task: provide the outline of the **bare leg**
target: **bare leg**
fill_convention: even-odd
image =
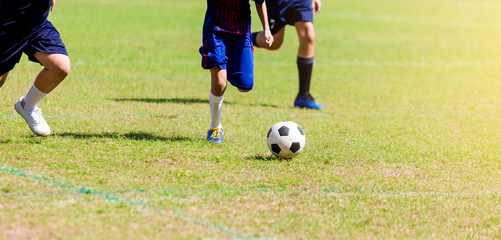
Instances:
[[[45,67],[37,76],[33,85],[26,96],[22,97],[19,101],[16,102],[15,107],[16,111],[25,119],[33,132],[40,136],[47,136],[51,134],[51,130],[42,115],[41,109],[36,107],[39,102],[49,93],[66,77],[70,70],[70,62],[68,56],[61,54],[51,54],[38,52],[33,56]]]
[[[269,50],[276,50],[280,48],[283,42],[285,30],[285,27],[273,35],[274,39],[274,41],[271,46],[268,46],[268,44],[266,44],[266,41],[264,36],[264,32],[258,32],[256,38],[256,42],[259,48],[260,47],[265,48]]]
[[[38,75],[35,80],[34,85],[41,91],[45,93],[49,93],[61,83],[66,77],[70,71],[70,61],[69,57],[63,54],[51,54],[38,52],[33,56],[45,67]]]
[[[222,96],[224,93],[226,89],[227,83],[227,71],[216,66],[210,69],[211,73],[211,91],[214,96]]]
[[[65,55],[61,54],[51,54],[38,52],[33,56],[45,67],[38,75],[35,80],[34,84],[26,96],[22,98],[21,104],[26,110],[30,110],[35,108],[42,99],[49,93],[66,77],[70,70],[70,66],[69,57]]]
[[[298,57],[305,58],[310,58],[314,57],[315,51],[315,33],[314,26],[312,22],[303,21],[295,22],[295,26],[297,31],[299,42]]]

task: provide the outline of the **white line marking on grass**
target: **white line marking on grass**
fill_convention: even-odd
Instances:
[[[118,202],[133,206],[141,206],[147,208],[156,208],[166,213],[170,213],[175,216],[184,218],[204,227],[210,228],[232,236],[239,239],[266,239],[264,238],[258,238],[232,230],[221,225],[204,220],[196,216],[183,212],[175,210],[169,210],[160,206],[155,206],[147,203],[147,200],[121,198],[113,196],[109,193],[94,190],[88,187],[78,187],[74,186],[70,183],[66,183],[56,180],[51,180],[42,176],[26,172],[10,167],[6,167],[2,164],[0,164],[0,171],[9,174],[21,177],[39,182],[48,185],[56,186],[61,188],[74,190],[76,194],[90,195],[94,195],[102,197],[105,200],[112,202]]]

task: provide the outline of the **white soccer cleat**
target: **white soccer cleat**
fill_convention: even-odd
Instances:
[[[51,134],[51,130],[44,118],[43,118],[41,109],[37,107],[36,107],[31,111],[29,111],[25,110],[21,103],[21,102],[23,98],[22,96],[16,103],[15,105],[15,109],[25,120],[28,124],[31,130],[36,134],[40,136],[48,136]]]

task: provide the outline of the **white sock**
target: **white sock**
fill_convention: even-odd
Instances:
[[[43,99],[47,94],[48,93],[45,93],[36,88],[36,87],[33,83],[33,85],[26,96],[23,99],[24,106],[23,106],[25,110],[29,111],[34,109],[38,104],[38,103],[42,101]]]
[[[218,96],[213,95],[211,91],[210,90],[209,98],[209,102],[211,114],[211,124],[210,129],[218,127],[221,128],[222,126],[220,121],[222,105],[224,97],[224,93],[223,95],[218,97]]]

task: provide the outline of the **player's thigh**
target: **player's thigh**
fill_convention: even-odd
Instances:
[[[68,55],[58,53],[54,53],[36,52],[34,56],[46,69],[55,71],[60,74],[62,75],[66,75],[69,73],[71,68],[70,59]]]
[[[251,90],[253,88],[254,80],[254,73],[253,54],[251,41],[250,36],[243,36],[234,42],[233,42],[231,50],[229,52],[229,56],[227,67],[228,80],[232,85],[236,87],[240,90],[247,91]]]
[[[280,48],[283,42],[285,33],[285,27],[282,27],[279,31],[274,34],[273,33],[274,41],[272,44],[271,49],[276,49]]]

